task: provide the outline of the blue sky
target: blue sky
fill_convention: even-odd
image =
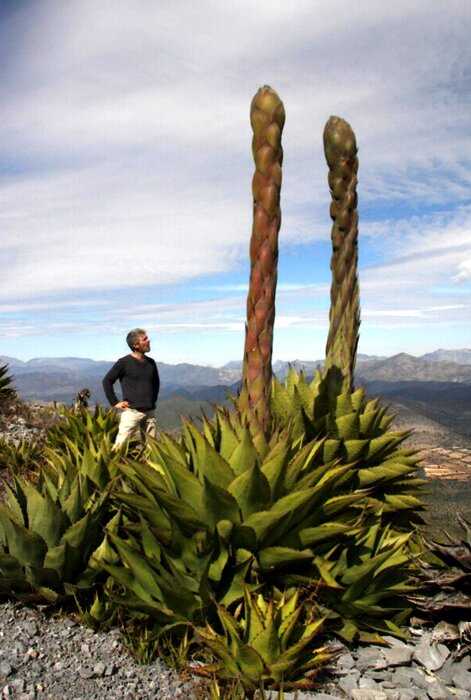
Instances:
[[[0,354],[26,359],[43,356],[70,356],[112,359],[127,352],[123,337],[134,326],[146,327],[153,341],[152,356],[163,361],[220,365],[242,357],[251,223],[251,132],[248,118],[251,98],[262,84],[270,84],[284,101],[286,113],[279,266],[274,359],[322,359],[328,326],[330,274],[330,228],[327,172],[322,147],[322,130],[331,113],[349,120],[359,145],[360,281],[362,320],[359,352],[389,356],[402,351],[418,355],[435,349],[471,347],[471,6],[468,0],[385,2],[329,0],[251,2],[120,0],[97,2],[82,0],[29,2],[0,0],[0,227]]]

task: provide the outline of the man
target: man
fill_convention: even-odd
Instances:
[[[132,330],[127,334],[126,341],[132,352],[121,358],[116,362],[103,379],[103,386],[107,399],[113,407],[122,410],[118,433],[113,448],[118,448],[139,428],[141,439],[145,439],[145,433],[155,438],[156,432],[155,407],[159,391],[160,381],[156,364],[153,359],[145,356],[150,350],[150,341],[145,330],[138,328]],[[120,383],[123,397],[120,402],[115,393],[113,386],[118,379]]]

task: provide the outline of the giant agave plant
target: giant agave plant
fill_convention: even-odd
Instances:
[[[73,479],[65,478],[59,485],[46,478],[38,488],[26,480],[15,477],[13,485],[7,488],[6,502],[0,505],[0,592],[21,599],[53,602],[74,594],[78,589],[90,588],[96,575],[88,567],[89,558],[103,537],[102,528],[105,522],[108,493],[92,496],[92,489],[86,477],[77,473]]]
[[[319,600],[332,611],[333,626],[341,633],[347,623],[359,634],[396,630],[401,603],[397,596],[407,574],[405,565],[411,558],[406,546],[410,535],[387,534],[379,546],[373,536],[378,530],[382,511],[371,497],[372,490],[387,476],[386,469],[369,478],[366,487],[359,483],[358,470],[353,464],[325,463],[320,459],[326,440],[313,440],[301,446],[288,432],[273,434],[263,453],[258,452],[249,430],[237,414],[220,410],[214,423],[205,422],[205,434],[186,421],[180,442],[166,435],[149,451],[147,463],[129,462],[118,467],[126,478],[126,489],[114,495],[127,518],[120,536],[109,537],[109,545],[115,553],[115,563],[103,567],[128,591],[121,604],[148,612],[162,626],[177,623],[201,624],[216,600],[227,607],[242,598],[244,585],[253,590],[297,584],[317,589]],[[363,565],[371,571],[386,571],[386,576],[371,581],[370,600],[392,599],[392,604],[383,608],[369,604],[362,588],[351,588],[345,568]],[[333,568],[338,556],[345,567]],[[402,503],[390,504],[391,509],[401,509]],[[349,589],[345,603],[340,592]]]
[[[98,427],[91,416],[87,425],[80,425],[78,419],[70,414],[71,424],[64,423],[50,431],[41,458],[41,468],[38,473],[36,484],[13,474],[11,484],[5,483],[6,500],[0,506],[0,592],[22,599],[56,601],[88,589],[93,585],[99,572],[100,549],[94,553],[104,538],[103,528],[110,521],[111,515],[109,495],[120,457],[111,453],[110,441],[104,429],[107,424]],[[101,430],[101,445],[97,447],[97,434]],[[76,431],[81,436],[75,441],[70,438]],[[11,462],[7,465],[14,471],[14,466]],[[94,565],[89,561],[93,553]]]
[[[330,120],[325,137],[327,159],[332,172],[329,182],[336,205],[332,210],[335,223],[331,322],[339,331],[328,344],[327,369],[310,381],[291,370],[284,385],[271,378],[256,346],[262,329],[268,350],[263,357],[271,359],[272,334],[265,331],[271,324],[258,326],[256,304],[249,303],[242,392],[232,412],[218,409],[213,420],[204,420],[202,430],[185,421],[179,441],[165,436],[148,451],[146,463],[130,461],[118,467],[126,479],[126,488],[115,496],[126,515],[126,526],[107,540],[113,559],[104,567],[125,590],[121,604],[149,612],[163,628],[173,624],[200,624],[216,603],[231,606],[242,598],[245,585],[252,591],[297,584],[314,587],[336,630],[346,639],[369,638],[380,630],[398,633],[406,605],[403,600],[411,553],[411,529],[421,505],[415,494],[421,483],[414,475],[416,465],[415,452],[400,447],[407,433],[387,432],[392,419],[376,401],[367,401],[362,389],[353,392],[352,377],[359,327],[356,239],[355,189],[357,164],[354,132],[340,120]],[[271,143],[261,161],[263,168],[281,158],[281,125],[270,127],[281,107],[278,96],[265,87],[252,102],[254,132],[261,128],[260,144]],[[254,244],[249,299],[265,298],[265,321],[273,320],[271,296],[276,280],[276,248],[271,244],[259,260],[259,248]],[[352,175],[344,190],[337,181],[346,166]],[[256,220],[269,220],[256,206],[255,241],[261,243]],[[262,258],[266,263],[263,280],[268,291],[264,294],[259,268]],[[273,169],[268,168],[258,179],[263,186]],[[279,223],[278,210],[273,209],[273,235]],[[250,371],[248,340],[256,361]],[[336,302],[350,295],[354,297],[352,304]],[[270,397],[268,414],[263,408]],[[267,102],[268,113],[259,107]],[[343,246],[354,251],[346,255]]]

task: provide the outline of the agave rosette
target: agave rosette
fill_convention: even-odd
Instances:
[[[368,502],[371,507],[382,513],[386,522],[390,522],[399,530],[409,531],[410,527],[423,522],[420,516],[423,505],[418,496],[425,481],[417,477],[418,463],[418,450],[401,446],[411,431],[394,431],[389,429],[394,417],[387,414],[387,407],[381,406],[378,399],[367,399],[363,387],[352,391],[344,390],[342,373],[334,367],[324,372],[317,372],[312,380],[308,381],[303,373],[290,369],[284,383],[274,378],[272,385],[272,399],[271,408],[276,424],[281,425],[292,424],[295,437],[302,441],[309,441],[319,436],[325,436],[322,450],[317,456],[317,462],[329,465],[340,462],[354,464],[356,475],[353,486],[369,489]]]
[[[223,605],[217,607],[218,629],[208,624],[203,628],[196,629],[197,637],[209,648],[216,659],[215,663],[193,666],[191,670],[202,675],[216,675],[223,679],[238,679],[246,689],[253,691],[261,685],[287,689],[308,689],[314,687],[319,670],[332,658],[333,652],[328,645],[314,646],[321,634],[324,620],[313,616],[313,609],[301,601],[297,590],[291,589],[268,600],[260,594],[256,595],[245,589],[243,601],[232,615]]]
[[[72,478],[64,478],[58,486],[47,476],[37,487],[27,480],[14,477],[12,486],[6,486],[6,501],[0,505],[0,592],[27,600],[44,600],[53,602],[74,594],[77,590],[90,588],[97,574],[88,567],[90,556],[103,538],[102,528],[106,521],[108,494],[106,490],[99,496],[87,478],[78,473]]]
[[[252,590],[261,590],[268,585],[286,586],[299,583],[316,588],[322,601],[330,588],[335,594],[324,599],[330,604],[347,585],[332,569],[332,557],[343,545],[348,563],[364,550],[364,540],[371,538],[372,526],[382,516],[371,502],[371,486],[359,486],[358,467],[355,463],[342,464],[339,460],[321,461],[326,438],[304,443],[304,437],[292,439],[288,429],[275,434],[267,441],[263,434],[254,438],[240,413],[218,409],[213,421],[204,420],[201,432],[189,421],[184,422],[181,441],[164,434],[147,449],[146,462],[128,461],[119,464],[125,487],[114,495],[126,515],[126,523],[119,533],[109,537],[108,544],[120,561],[103,567],[128,591],[122,600],[124,605],[145,610],[165,624],[188,621],[197,625],[216,601],[227,606],[241,600],[245,584]],[[390,572],[397,566],[405,570],[407,537],[385,549],[392,558],[392,564],[383,566]],[[357,617],[360,625],[369,625],[368,618],[360,603],[350,617]],[[396,578],[390,583],[381,580],[386,588],[397,584]],[[388,608],[384,615],[396,615],[397,610]],[[395,559],[397,549],[402,555]]]
[[[51,449],[60,452],[64,450],[70,450],[72,445],[81,450],[86,447],[97,449],[103,448],[104,443],[111,447],[118,431],[119,419],[115,411],[108,410],[97,405],[93,412],[83,408],[79,411],[75,412],[68,408],[60,408],[61,419],[58,423],[49,429],[46,438],[46,445]]]

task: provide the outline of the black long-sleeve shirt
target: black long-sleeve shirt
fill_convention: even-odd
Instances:
[[[123,400],[129,402],[129,407],[142,411],[155,409],[160,386],[160,381],[157,366],[153,359],[145,356],[143,360],[139,360],[130,354],[119,359],[108,372],[103,380],[103,387],[107,398],[111,405],[115,405],[119,400],[116,395],[113,386],[118,379],[121,385]]]

